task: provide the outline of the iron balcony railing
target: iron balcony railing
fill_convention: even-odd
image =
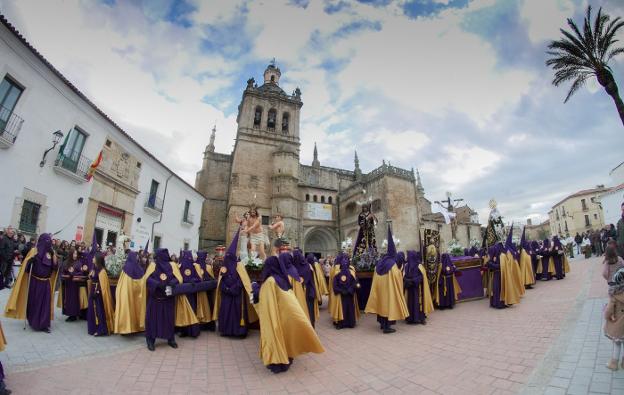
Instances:
[[[92,162],[92,160],[86,157],[79,152],[72,152],[67,154],[60,152],[57,157],[54,164],[55,166],[75,174],[76,175],[81,178],[87,179],[87,173]]]
[[[145,202],[144,207],[147,208],[161,212],[163,211],[163,200],[155,195],[148,195]]]
[[[16,140],[21,129],[23,123],[23,119],[17,115],[11,110],[3,106],[0,106],[0,137],[7,142],[12,145]]]

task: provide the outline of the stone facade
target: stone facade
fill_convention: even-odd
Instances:
[[[582,233],[591,230],[595,230],[603,228],[605,224],[603,211],[599,201],[600,195],[608,191],[608,189],[601,185],[594,188],[580,191],[570,195],[553,206],[549,213],[550,229],[551,235],[565,236],[568,234],[573,236],[577,233]]]
[[[383,161],[381,166],[366,174],[361,171],[356,152],[353,171],[321,166],[315,146],[312,165],[301,164],[299,159],[300,141],[299,127],[300,111],[302,106],[301,93],[298,88],[290,96],[279,87],[280,69],[270,64],[264,74],[264,84],[258,86],[253,79],[249,80],[239,105],[237,138],[233,152],[229,155],[214,152],[215,129],[205,151],[202,169],[197,174],[195,187],[207,197],[203,207],[199,243],[201,248],[211,249],[220,244],[228,244],[237,228],[235,216],[240,216],[254,203],[263,219],[263,225],[267,225],[274,214],[282,214],[286,225],[286,236],[293,246],[298,246],[309,252],[327,255],[337,253],[342,240],[350,237],[355,241],[358,229],[357,217],[361,209],[361,202],[365,199],[372,201],[372,209],[379,221],[377,236],[379,245],[386,237],[386,222],[391,221],[395,236],[401,240],[400,249],[418,249],[420,245],[419,231],[423,225],[432,224],[441,229],[449,225],[441,224],[435,219],[424,221],[421,214],[431,213],[431,204],[424,197],[424,188],[413,170],[401,169]],[[480,225],[465,220],[460,226],[467,227],[480,237]]]

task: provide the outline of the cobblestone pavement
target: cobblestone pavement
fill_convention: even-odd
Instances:
[[[578,391],[588,385],[593,391],[607,388],[617,394],[623,376],[606,372],[603,368],[609,348],[600,331],[601,323],[600,311],[604,302],[606,285],[599,283],[600,261],[596,258],[588,260],[572,260],[570,273],[564,281],[540,282],[524,296],[520,304],[505,310],[490,310],[487,300],[459,303],[454,310],[432,312],[426,326],[409,326],[399,323],[395,335],[381,335],[374,316],[365,316],[356,329],[337,331],[332,327],[326,309],[321,310],[322,317],[316,328],[326,350],[324,354],[298,357],[287,374],[273,375],[262,364],[258,355],[259,332],[253,331],[246,340],[224,339],[212,333],[203,333],[197,340],[179,339],[180,348],[174,351],[161,342],[153,353],[145,349],[143,336],[96,338],[86,335],[86,324],[55,321],[52,334],[41,334],[22,329],[23,322],[2,318],[2,322],[9,344],[0,357],[7,373],[7,384],[16,394],[105,393],[339,393],[506,394]],[[1,291],[0,302],[6,301],[7,291]]]

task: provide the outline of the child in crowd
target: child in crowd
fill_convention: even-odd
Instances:
[[[613,349],[611,361],[607,364],[607,368],[614,371],[618,369],[618,363],[620,362],[622,343],[624,340],[624,267],[616,271],[609,284],[609,292],[610,300],[605,309],[605,323],[604,330],[605,336],[613,341]],[[620,364],[624,370],[624,358]]]

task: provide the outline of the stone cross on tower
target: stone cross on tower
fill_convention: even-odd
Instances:
[[[354,171],[356,180],[360,181],[362,174],[361,170],[359,166],[359,160],[358,156],[357,151],[355,151],[354,162],[355,167]]]
[[[214,142],[215,144],[216,130],[216,123],[213,127],[211,134],[210,139],[209,145],[207,146],[206,150],[210,152],[215,152],[215,147]]]

